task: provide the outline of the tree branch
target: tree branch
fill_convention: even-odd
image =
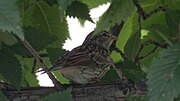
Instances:
[[[163,48],[167,48],[167,44],[162,44],[153,40],[148,40],[142,43],[140,48],[135,59],[135,62],[139,63],[137,62],[139,62],[148,56],[154,53],[158,47]],[[143,56],[140,56],[140,54],[146,45],[147,46],[151,44],[153,44],[155,46],[154,49],[153,49]]]
[[[139,2],[139,0],[133,0],[135,5],[137,9],[138,14],[145,20],[150,17],[154,14],[156,14],[161,11],[165,11],[165,10],[167,6],[168,5],[163,6],[159,6],[159,7],[153,10],[148,13],[145,12],[141,6]]]
[[[145,96],[147,87],[145,84],[145,82],[139,82],[133,83],[135,82],[130,81],[126,83],[117,81],[109,83],[99,83],[91,85],[65,85],[67,86],[71,86],[72,88],[73,101],[113,101],[118,101],[126,99],[129,96]],[[30,88],[22,88],[21,91],[15,91],[17,90],[12,88],[6,89],[0,89],[7,97],[10,101],[15,100],[21,101],[32,100],[40,100],[40,98],[49,94],[50,93],[56,92],[58,91],[56,88],[52,87],[32,87]]]
[[[26,48],[34,57],[39,65],[45,70],[49,69],[48,68],[43,62],[42,58],[38,55],[38,54],[29,43],[28,41],[24,39],[25,40],[21,40],[23,44]],[[56,88],[61,89],[63,89],[63,87],[60,83],[53,75],[51,72],[47,72],[47,74],[52,81]]]

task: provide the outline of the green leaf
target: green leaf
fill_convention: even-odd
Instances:
[[[23,76],[24,80],[28,85],[29,86],[38,86],[38,82],[40,82],[36,79],[37,77],[34,73],[32,73],[32,70],[34,63],[33,61],[35,60],[31,58],[23,58],[25,59],[21,60],[23,65],[22,69],[23,67],[23,71],[21,72],[23,72]],[[36,71],[33,71],[34,72]]]
[[[151,30],[152,31],[156,33],[153,33],[158,35],[165,41],[170,45],[172,46],[173,45],[173,41],[172,43],[170,35],[167,35],[171,33],[168,33],[168,30],[166,31],[167,28],[164,26],[157,24],[156,25],[152,25]]]
[[[24,18],[23,21],[25,26],[29,26],[34,27],[37,29],[41,30],[43,32],[48,33],[54,35],[58,38],[52,45],[52,47],[57,47],[62,46],[62,45],[65,41],[69,35],[68,30],[67,22],[66,22],[65,18],[61,18],[60,16],[62,12],[59,11],[61,11],[58,5],[53,5],[51,6],[49,5],[45,2],[41,0],[33,4],[31,5],[33,6],[28,7],[24,14]]]
[[[132,23],[134,19],[134,17],[133,19],[134,13],[132,16],[128,18],[124,24],[124,25],[120,33],[119,34],[118,39],[116,43],[116,47],[117,47],[124,52],[124,47],[126,43],[131,36],[132,32],[132,27],[133,23]]]
[[[58,0],[62,8],[63,12],[67,9],[67,7],[74,1],[72,0]]]
[[[91,18],[89,13],[89,9],[87,5],[78,1],[75,1],[71,3],[71,6],[70,4],[66,10],[66,15],[69,15],[71,18],[71,16],[76,17],[82,19],[88,20],[92,22],[93,22]]]
[[[1,91],[0,92],[0,101],[9,101],[7,99]]]
[[[1,0],[0,7],[0,26],[1,30],[6,31],[8,31],[10,33],[12,32],[17,35],[17,36],[23,40],[24,38],[24,37],[21,27],[20,21],[21,17],[20,19],[20,14],[16,5],[16,0]]]
[[[66,52],[64,49],[58,48],[47,48],[48,56],[50,59],[51,63],[54,63],[55,61],[56,60]]]
[[[163,49],[160,48],[157,48],[156,51],[151,54],[143,59],[142,58],[141,65],[142,65],[146,67],[149,67],[151,64],[154,58],[158,57],[159,52]],[[146,54],[153,50],[156,46],[155,46],[151,44],[146,46],[145,46],[142,51],[141,50],[140,56],[143,56],[148,55]],[[149,37],[148,35],[147,37]]]
[[[142,79],[145,78],[145,74],[141,69],[140,67],[135,64],[135,63],[131,61],[126,58],[125,58],[123,62],[121,62],[120,66],[123,72],[128,79],[135,80],[137,81]]]
[[[168,5],[168,7],[173,9],[176,10],[180,10],[180,6],[178,5],[180,5],[180,1],[178,0],[164,0],[165,4],[163,5]]]
[[[13,53],[7,50],[3,49],[4,50],[0,50],[0,62],[1,60],[0,67],[0,73],[6,81],[13,85],[18,89],[20,88],[21,84],[22,75],[21,64],[20,64],[18,59],[17,59]]]
[[[113,0],[108,10],[105,12],[100,20],[97,24],[96,31],[95,29],[96,33],[97,33],[101,31],[106,29],[107,28],[111,28],[109,27],[116,25],[114,24],[118,24],[118,26],[121,22],[126,20],[131,14],[134,10],[135,10],[134,5],[132,0]]]
[[[161,25],[165,25],[163,26],[167,25],[166,22],[165,13],[163,12],[158,12],[157,14],[153,14],[152,16],[145,20],[141,20],[141,23],[142,29],[150,29],[152,25],[158,24]],[[136,24],[136,26],[137,26],[137,25]]]
[[[48,96],[42,99],[41,101],[72,101],[72,97],[71,93],[72,89],[69,88],[69,89],[63,91],[52,93],[54,94],[51,94]]]
[[[148,90],[149,88],[148,96],[150,100],[151,101],[171,101],[180,94],[180,86],[179,88],[180,82],[180,78],[179,80],[180,74],[180,43],[179,43],[175,45],[171,47],[170,47],[162,52],[159,58],[153,61],[152,65],[150,66],[148,75],[147,76],[148,80],[147,85],[148,83]]]
[[[17,40],[13,35],[6,32],[2,32],[0,29],[0,41],[1,41],[8,45],[12,45],[16,43],[17,41]]]
[[[125,55],[128,59],[134,62],[138,52],[139,52],[139,51],[141,44],[141,38],[140,40],[141,34],[137,32],[131,36],[127,42],[124,49]]]
[[[147,97],[146,96],[144,97],[145,96],[141,97],[137,97],[132,96],[128,97],[125,101],[148,101]]]
[[[90,9],[97,7],[108,2],[111,2],[113,0],[79,0],[82,2],[88,5]]]
[[[63,84],[70,84],[71,82],[71,81],[65,78],[61,75],[59,71],[56,71],[53,73],[58,80]]]
[[[34,28],[28,27],[26,28],[25,29],[25,35],[26,39],[33,47],[36,51],[39,51],[46,48],[55,41],[57,40],[57,37],[56,36],[52,34],[48,34],[47,32],[43,32]]]
[[[179,30],[180,17],[180,13],[177,11],[169,9],[167,9],[165,14],[166,18],[166,21],[168,26],[172,32],[172,34],[177,34]]]
[[[119,62],[122,58],[119,52],[118,54],[116,51],[112,51],[111,54],[111,56],[114,62],[115,63]]]
[[[115,69],[114,68],[110,68],[110,69],[100,80],[104,82],[110,82],[114,80],[118,80],[118,78],[119,80],[118,75]]]

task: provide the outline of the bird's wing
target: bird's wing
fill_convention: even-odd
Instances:
[[[95,64],[84,50],[81,46],[80,46],[76,48],[71,51],[61,58],[56,61],[54,65],[56,66],[54,67],[60,66],[64,67],[77,66],[77,67],[80,66],[85,66],[94,65],[95,67]]]

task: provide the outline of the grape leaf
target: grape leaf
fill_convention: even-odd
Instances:
[[[180,43],[177,43],[177,44],[164,50],[160,55],[159,58],[153,61],[152,64],[149,69],[149,72],[147,76],[148,80],[147,85],[148,83],[148,90],[149,88],[148,96],[150,101],[171,101],[180,94],[180,86],[179,88],[180,82],[180,78],[179,80],[180,74]]]
[[[18,89],[20,88],[22,76],[22,72],[21,65],[19,61],[12,52],[11,52],[7,50],[3,49],[1,50],[0,51],[0,62],[1,60],[0,69],[0,73],[6,81],[7,81],[11,84],[13,85]]]
[[[40,101],[61,101],[59,100],[64,101],[72,101],[71,91],[72,91],[70,88],[68,89],[63,91],[57,92],[54,93],[49,95],[46,97],[45,97]]]
[[[70,15],[68,16],[72,17],[70,16],[75,17],[82,19],[88,20],[92,22],[93,22],[91,18],[89,13],[89,9],[87,5],[78,1],[75,1],[71,3],[71,6],[70,4],[66,10],[66,15]]]
[[[1,30],[6,31],[10,32],[9,33],[13,32],[16,35],[23,40],[24,38],[23,32],[21,26],[20,22],[21,18],[20,17],[20,13],[16,5],[16,0],[1,0],[0,7],[0,26]]]
[[[95,29],[96,34],[101,31],[104,30],[106,29],[104,28],[111,28],[109,27],[116,25],[114,24],[118,24],[118,26],[121,22],[126,20],[134,10],[135,10],[134,5],[132,0],[113,0],[110,6],[107,11],[103,14],[101,19],[100,20],[97,24],[96,31]]]

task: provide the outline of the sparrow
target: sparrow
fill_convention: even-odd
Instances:
[[[117,40],[117,37],[112,34],[105,31],[103,31],[99,33],[95,35],[94,36],[94,32],[91,32],[85,39],[85,40],[82,45],[79,46],[66,53],[62,56],[56,60],[52,68],[49,69],[48,72],[57,71],[58,71],[66,78],[78,84],[88,84],[93,83],[99,81],[99,79],[103,77],[110,68],[111,66],[115,67],[113,62],[110,56],[110,52],[109,49],[112,43],[116,40]]]

